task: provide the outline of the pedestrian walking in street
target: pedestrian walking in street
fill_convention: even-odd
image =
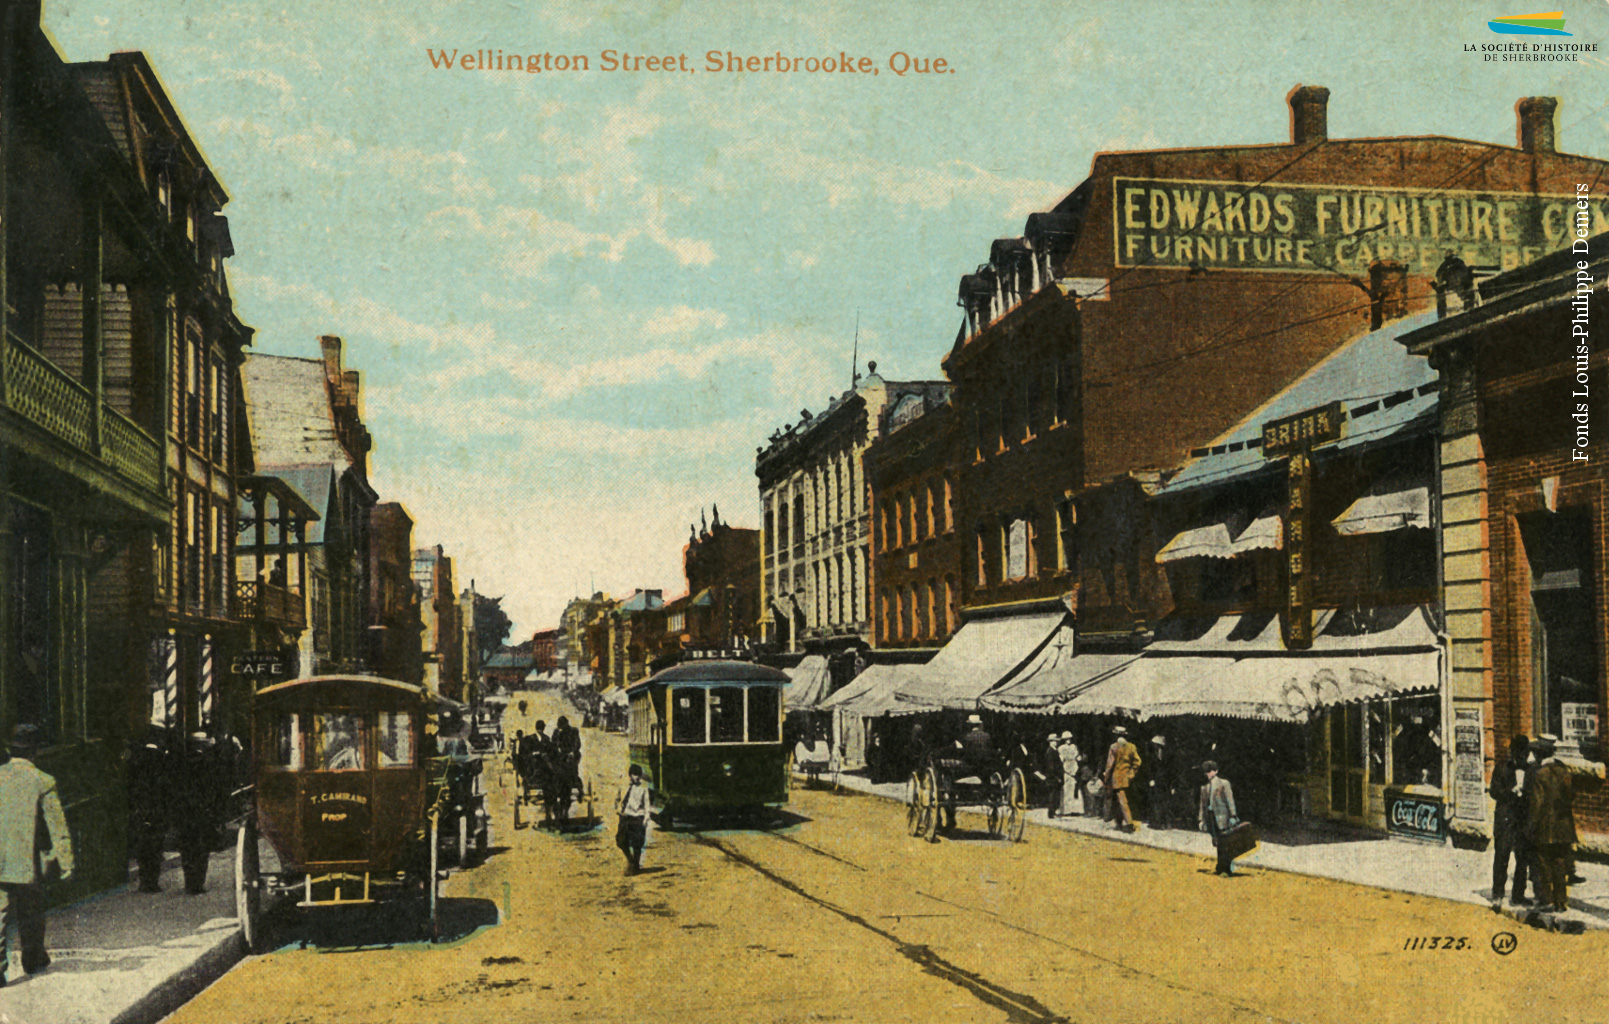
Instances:
[[[1200,791],[1198,828],[1211,834],[1217,853],[1214,875],[1232,876],[1233,852],[1225,841],[1226,835],[1239,824],[1232,786],[1227,779],[1219,777],[1217,762],[1207,761],[1200,766],[1206,780]]]
[[[1081,761],[1080,753],[1070,730],[1060,733],[1057,751],[1062,767],[1062,783],[1057,810],[1060,816],[1066,817],[1084,814],[1083,783],[1079,776]]]
[[[1120,725],[1113,728],[1114,741],[1109,748],[1102,780],[1107,792],[1108,817],[1114,819],[1114,826],[1122,831],[1130,833],[1134,831],[1133,819],[1127,792],[1142,764],[1137,747],[1127,739],[1127,728]]]
[[[5,984],[9,958],[9,935],[15,919],[21,945],[22,970],[31,975],[42,971],[51,963],[45,943],[45,882],[70,880],[74,866],[70,835],[54,778],[33,765],[29,759],[37,746],[38,730],[34,725],[17,725],[8,743],[0,736],[0,987]]]
[[[1541,910],[1562,913],[1568,910],[1568,881],[1573,850],[1577,837],[1573,816],[1573,798],[1576,788],[1589,789],[1601,785],[1602,777],[1570,766],[1556,756],[1556,738],[1545,733],[1530,745],[1539,763],[1527,788],[1528,811],[1531,838],[1541,875],[1539,897]]]
[[[1511,901],[1517,905],[1530,905],[1525,893],[1528,880],[1536,894],[1541,895],[1540,879],[1530,842],[1526,788],[1533,772],[1529,762],[1530,740],[1522,733],[1511,740],[1507,758],[1495,765],[1488,791],[1495,803],[1491,897],[1494,909],[1500,907],[1508,879],[1509,861],[1513,858],[1513,885]]]
[[[648,791],[642,780],[642,768],[634,763],[628,770],[628,786],[620,798],[617,808],[619,819],[616,842],[627,859],[626,876],[635,875],[641,871],[641,859],[646,843],[650,804]]]

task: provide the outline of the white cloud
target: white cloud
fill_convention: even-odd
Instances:
[[[694,309],[685,305],[679,305],[671,309],[658,311],[649,316],[643,327],[645,333],[656,335],[679,334],[691,334],[705,328],[719,329],[726,326],[727,318],[721,311],[710,309]]]
[[[336,299],[310,285],[280,282],[270,277],[231,271],[230,282],[235,291],[249,302],[252,297],[295,303],[329,323],[328,333],[369,337],[394,344],[421,344],[433,352],[445,348],[470,355],[491,349],[498,338],[490,323],[427,323],[409,319],[383,304],[364,296]]]

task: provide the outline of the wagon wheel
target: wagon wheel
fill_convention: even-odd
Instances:
[[[1005,821],[1005,808],[1007,783],[997,771],[989,776],[987,784],[987,818],[989,835],[996,838],[1001,834]]]
[[[1013,769],[1007,782],[1004,833],[1013,842],[1021,842],[1023,839],[1028,809],[1028,800],[1026,779],[1022,769]]]
[[[917,831],[918,836],[930,842],[936,842],[940,815],[939,810],[940,793],[936,771],[929,766],[921,775],[919,803],[921,807]]]
[[[234,883],[237,918],[242,937],[249,951],[253,953],[261,952],[264,946],[265,926],[262,917],[262,892],[257,833],[254,816],[248,815],[237,832],[234,872]]]
[[[907,810],[906,826],[909,835],[914,836],[918,835],[921,818],[921,805],[922,781],[919,772],[912,771],[908,781],[906,798]]]

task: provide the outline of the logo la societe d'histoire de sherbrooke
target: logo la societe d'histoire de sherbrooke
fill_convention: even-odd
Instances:
[[[1487,25],[1494,33],[1513,35],[1568,36],[1572,34],[1564,31],[1565,19],[1562,11],[1549,12],[1499,18],[1490,20]]]

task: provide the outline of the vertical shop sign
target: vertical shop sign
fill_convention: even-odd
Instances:
[[[1455,816],[1461,819],[1480,821],[1485,819],[1486,797],[1484,773],[1483,728],[1480,708],[1455,708],[1454,729],[1455,756],[1454,773],[1454,800]]]

